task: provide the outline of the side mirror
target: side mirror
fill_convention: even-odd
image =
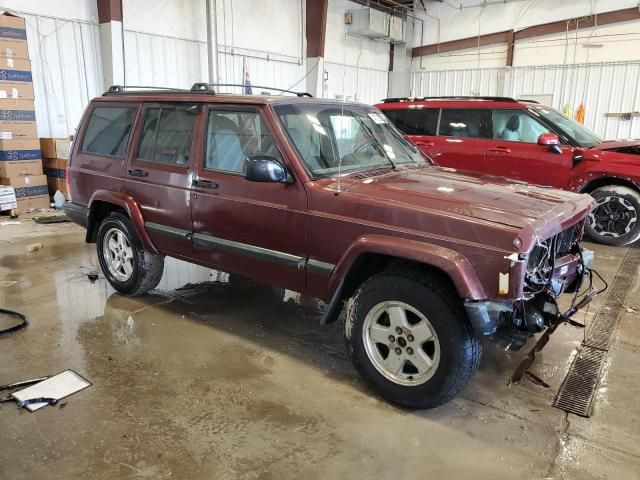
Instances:
[[[259,155],[250,157],[246,161],[246,171],[245,178],[250,181],[261,182],[284,183],[293,183],[293,179],[283,164],[275,158],[268,156],[263,156]]]
[[[538,145],[548,147],[552,151],[556,153],[562,153],[562,149],[560,145],[560,140],[557,134],[548,132],[550,133],[544,133],[539,136],[537,141]]]

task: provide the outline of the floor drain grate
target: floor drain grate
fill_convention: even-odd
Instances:
[[[580,350],[555,399],[554,406],[565,411],[585,417],[590,415],[591,406],[607,351],[587,346],[583,346]]]
[[[630,248],[624,259],[621,267],[609,288],[609,292],[601,308],[594,319],[588,331],[577,355],[559,390],[554,402],[554,406],[565,411],[586,417],[590,416],[592,403],[599,381],[602,368],[627,296],[640,266],[640,248]]]

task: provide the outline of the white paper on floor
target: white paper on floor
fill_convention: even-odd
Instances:
[[[13,393],[12,397],[19,401],[38,398],[53,398],[59,400],[90,386],[91,383],[73,371],[67,370],[48,379]],[[47,403],[36,403],[25,406],[32,412],[47,405]]]

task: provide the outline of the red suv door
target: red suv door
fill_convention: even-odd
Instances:
[[[212,264],[225,271],[246,272],[282,286],[298,289],[305,287],[307,246],[306,231],[307,198],[303,185],[298,182],[289,184],[252,182],[245,178],[245,161],[250,156],[265,156],[272,157],[291,168],[284,156],[262,107],[242,105],[214,105],[208,106],[203,146],[204,158],[197,163],[192,189],[193,245],[195,258],[207,264]]]
[[[192,252],[191,241],[192,224],[190,200],[192,153],[196,151],[193,144],[195,141],[193,133],[202,106],[197,104],[171,103],[149,103],[144,105],[141,121],[142,128],[137,128],[134,143],[135,147],[125,173],[124,190],[137,200],[140,206],[145,222],[145,227],[154,245],[161,251],[179,256],[190,257]]]
[[[573,165],[573,155],[571,147],[563,147],[561,153],[555,152],[547,146],[540,146],[537,142],[540,134],[549,132],[548,128],[524,109],[493,109],[490,116],[491,136],[486,142],[486,152],[483,172],[498,176],[520,180],[534,184],[551,186],[561,188],[568,188],[571,170]]]

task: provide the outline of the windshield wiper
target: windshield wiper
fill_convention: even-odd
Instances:
[[[386,152],[382,146],[380,146],[375,137],[374,133],[364,122],[360,117],[354,116],[354,117],[365,131],[369,137],[373,145],[382,155],[389,163],[392,169],[397,169],[396,165]]]

